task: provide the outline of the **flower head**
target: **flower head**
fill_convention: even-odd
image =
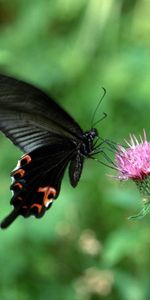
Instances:
[[[132,179],[136,184],[139,189],[140,193],[142,194],[143,202],[144,206],[141,212],[136,216],[134,217],[142,217],[147,214],[148,210],[150,210],[150,142],[147,141],[147,139],[145,131],[144,130],[143,139],[140,135],[140,140],[139,142],[135,136],[136,135],[130,135],[130,140],[129,142],[125,141],[128,147],[126,148],[120,145],[118,147],[115,158],[116,166],[117,172],[118,170],[118,174],[116,177],[121,180],[125,180]]]
[[[143,180],[146,176],[150,174],[150,142],[147,141],[146,134],[144,130],[144,138],[142,139],[140,135],[140,144],[139,142],[135,136],[136,135],[130,135],[130,142],[125,141],[128,146],[128,148],[124,148],[123,146],[119,146],[115,157],[117,168],[119,172],[118,178],[124,180],[132,179],[135,180]]]

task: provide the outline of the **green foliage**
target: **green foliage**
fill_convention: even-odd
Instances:
[[[0,0],[0,71],[35,84],[51,93],[66,110],[78,121],[85,130],[90,129],[92,114],[102,93],[101,86],[105,87],[107,91],[105,98],[96,116],[99,120],[104,110],[108,115],[107,119],[98,125],[100,135],[119,142],[128,137],[129,133],[141,134],[144,127],[149,135],[150,87],[149,89],[150,67],[149,53],[150,49],[150,1],[102,0],[20,0]],[[97,299],[120,300],[148,300],[150,293],[149,277],[150,261],[149,257],[150,215],[141,221],[129,221],[127,217],[137,212],[140,205],[140,196],[134,184],[120,183],[105,175],[115,173],[94,161],[88,161],[85,166],[82,178],[77,188],[73,190],[69,184],[67,174],[64,180],[61,193],[56,203],[43,219],[39,220],[32,218],[27,219],[19,218],[8,230],[0,232],[0,264],[1,268],[0,287],[0,299],[7,300],[29,300],[33,299],[42,300],[52,299],[57,300],[93,300]],[[17,160],[22,154],[7,140],[1,135],[0,140],[0,192],[1,206],[0,215],[1,219],[10,209],[9,200],[11,196],[9,189],[10,182],[9,173],[14,167]]]

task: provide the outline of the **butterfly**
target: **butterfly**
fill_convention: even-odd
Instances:
[[[42,91],[32,85],[8,76],[0,75],[0,130],[18,147],[24,152],[16,167],[11,173],[12,183],[10,188],[13,194],[10,203],[14,207],[11,212],[1,223],[1,228],[6,228],[15,220],[17,216],[21,215],[26,218],[33,214],[37,218],[41,218],[52,205],[59,194],[62,180],[65,171],[68,166],[70,183],[74,188],[78,183],[82,172],[84,160],[101,150],[95,145],[98,138],[98,133],[96,129],[92,128],[88,131],[84,132],[72,117],[55,102],[52,98]]]

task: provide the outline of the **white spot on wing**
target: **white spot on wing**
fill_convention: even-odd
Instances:
[[[11,183],[13,184],[15,181],[14,177],[12,175],[11,177]]]
[[[52,203],[54,199],[52,197],[50,200],[46,202],[45,207],[47,208],[49,205],[50,204]]]
[[[12,172],[15,171],[20,168],[20,161],[19,159],[16,166],[12,171]]]

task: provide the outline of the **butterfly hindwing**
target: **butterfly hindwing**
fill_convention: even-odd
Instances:
[[[60,144],[46,146],[35,150],[28,154],[23,155],[23,156],[19,161],[16,168],[11,172],[12,182],[11,189],[13,193],[13,197],[11,199],[11,203],[14,207],[13,212],[7,217],[4,220],[1,224],[1,228],[5,228],[19,215],[26,217],[33,215],[38,218],[42,217],[46,211],[50,208],[54,200],[58,197],[61,185],[62,178],[69,161],[71,159],[73,151],[72,146],[68,141],[63,141],[60,151]]]

